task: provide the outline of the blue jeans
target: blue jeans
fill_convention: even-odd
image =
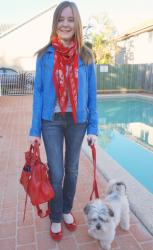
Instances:
[[[62,213],[69,213],[72,209],[74,197],[76,189],[77,178],[78,174],[78,167],[81,147],[84,136],[86,131],[87,123],[80,123],[74,124],[72,113],[68,112],[63,116],[59,113],[55,113],[53,121],[42,120],[42,134],[46,152],[51,182],[55,193],[55,197],[50,203],[51,209],[51,213],[50,218],[52,222],[60,222],[62,218]],[[65,141],[65,157],[63,157],[63,153],[64,139]]]

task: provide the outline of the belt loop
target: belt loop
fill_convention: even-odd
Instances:
[[[54,114],[54,118],[56,118],[58,114],[58,113],[55,112]]]
[[[61,117],[62,116],[61,112],[55,112],[54,115],[54,119],[58,117]]]
[[[54,112],[53,116],[53,120],[55,120],[56,116],[57,113]]]

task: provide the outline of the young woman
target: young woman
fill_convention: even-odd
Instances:
[[[37,139],[40,144],[41,133],[43,138],[50,173],[50,177],[55,193],[55,198],[50,202],[51,210],[50,218],[51,222],[50,232],[51,236],[54,240],[60,240],[62,236],[61,222],[63,218],[66,227],[71,231],[75,230],[77,226],[73,214],[71,213],[76,187],[78,171],[78,166],[82,142],[86,131],[88,140],[93,144],[95,143],[97,132],[96,90],[96,81],[93,57],[91,51],[83,45],[82,34],[82,26],[79,12],[76,6],[73,2],[65,1],[59,4],[54,12],[51,37],[49,43],[42,49],[38,53],[36,68],[36,72],[34,88],[33,107],[33,113],[32,124],[30,132],[30,140],[32,144]],[[63,145],[65,150],[65,157],[63,157]]]

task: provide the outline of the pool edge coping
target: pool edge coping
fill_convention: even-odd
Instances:
[[[97,94],[97,98],[104,97],[102,98],[106,98],[121,97],[119,98],[126,97],[139,97],[143,99],[149,99],[153,100],[153,95],[148,95],[147,93],[141,94],[143,93],[119,93],[121,94],[117,93],[113,93],[115,94]]]

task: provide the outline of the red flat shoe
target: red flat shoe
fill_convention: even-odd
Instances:
[[[77,227],[77,224],[74,217],[72,213],[71,214],[73,218],[73,223],[69,224],[64,221],[64,223],[66,227],[69,231],[75,231]]]
[[[55,241],[60,241],[61,240],[63,235],[62,230],[60,232],[56,233],[52,232],[51,227],[50,228],[50,234],[51,238]]]

